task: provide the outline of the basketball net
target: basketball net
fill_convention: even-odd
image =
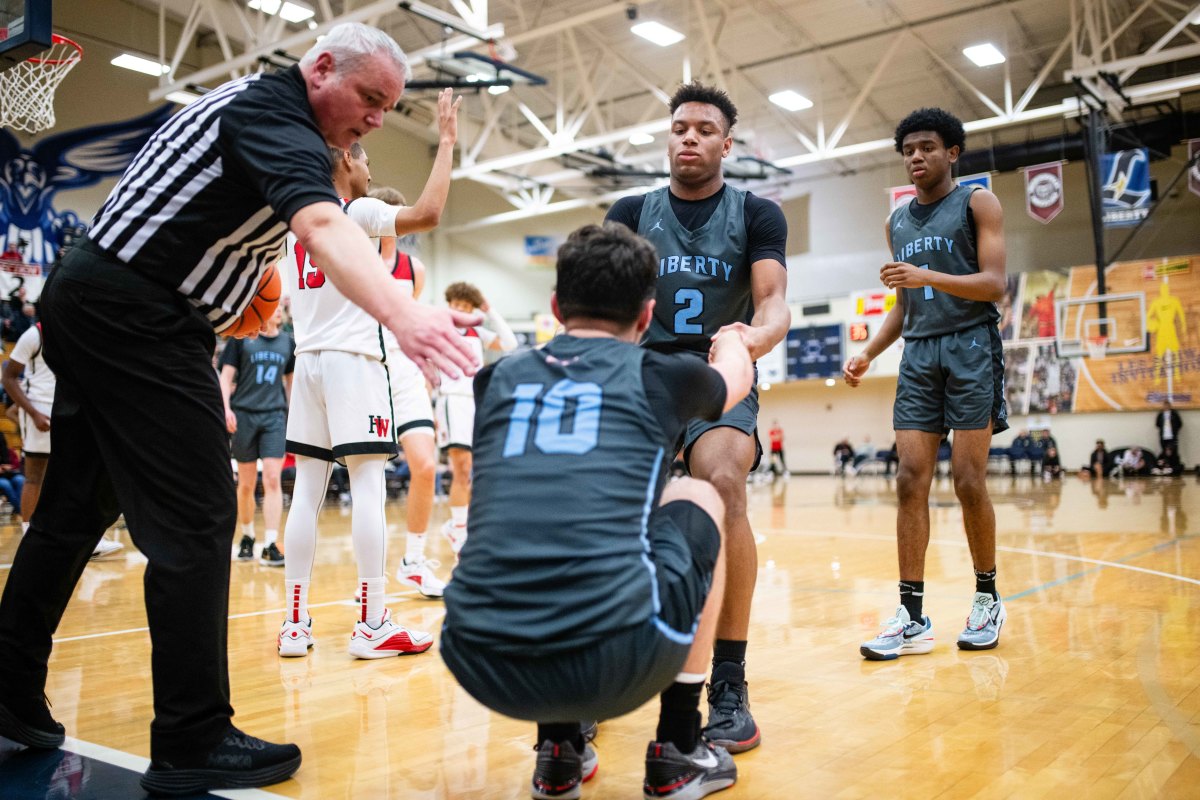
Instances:
[[[1108,336],[1097,336],[1090,337],[1085,340],[1086,347],[1089,357],[1093,359],[1101,360],[1106,358],[1108,341]]]
[[[31,133],[37,133],[53,126],[55,122],[53,100],[57,87],[74,66],[82,59],[83,48],[74,41],[53,33],[51,48],[0,73],[0,125]],[[8,29],[0,29],[0,39],[6,38]]]

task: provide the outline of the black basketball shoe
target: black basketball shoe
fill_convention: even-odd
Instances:
[[[740,753],[757,747],[761,741],[761,733],[750,712],[747,683],[718,678],[720,667],[713,674],[714,681],[708,685],[709,716],[703,734],[709,741],[726,749],[730,753]]]
[[[534,800],[575,800],[581,797],[581,785],[595,775],[598,769],[598,757],[595,749],[585,743],[583,755],[578,753],[570,742],[556,743],[546,739],[537,749],[536,765],[531,788],[531,795]]]
[[[301,765],[301,752],[295,744],[275,744],[250,736],[230,725],[223,740],[206,754],[177,761],[154,760],[140,781],[142,788],[152,795],[163,796],[197,795],[212,789],[254,788],[278,783],[290,777]]]
[[[240,561],[248,561],[253,559],[254,555],[253,551],[254,547],[255,539],[245,534],[240,542],[237,558]]]

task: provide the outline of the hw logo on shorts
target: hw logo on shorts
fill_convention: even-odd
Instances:
[[[387,438],[391,420],[378,415],[369,415],[369,427],[368,432],[376,434],[380,438]]]

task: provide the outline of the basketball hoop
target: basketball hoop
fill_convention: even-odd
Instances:
[[[67,74],[82,58],[83,50],[76,42],[54,33],[50,48],[0,73],[0,125],[35,134],[56,124],[53,103],[55,91]],[[7,37],[7,29],[0,29],[0,41]]]
[[[1108,343],[1108,336],[1096,336],[1085,339],[1087,353],[1091,359],[1102,360],[1106,358]]]

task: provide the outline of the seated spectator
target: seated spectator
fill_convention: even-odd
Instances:
[[[836,474],[844,474],[847,467],[852,465],[855,454],[853,449],[849,442],[849,437],[845,437],[835,445],[833,450],[835,470]]]
[[[1062,477],[1062,467],[1056,446],[1050,445],[1045,451],[1042,461],[1042,474],[1044,479],[1057,479]]]
[[[1105,473],[1105,466],[1107,457],[1107,453],[1104,440],[1096,440],[1096,445],[1090,456],[1089,464],[1081,468],[1081,475],[1086,474],[1092,477],[1103,477]]]
[[[891,475],[895,469],[898,473],[898,465],[899,461],[896,441],[894,441],[889,451],[885,461],[885,477]]]
[[[863,442],[855,451],[852,468],[856,473],[863,463],[873,460],[876,454],[876,449],[871,443],[870,436],[865,434]]]
[[[1009,448],[1010,473],[1015,476],[1017,461],[1028,459],[1033,471],[1033,454],[1035,447],[1034,441],[1027,430],[1023,429],[1018,431]]]
[[[1109,477],[1121,477],[1127,475],[1135,476],[1148,474],[1149,468],[1143,450],[1136,445],[1127,449],[1117,461]]]
[[[15,449],[9,448],[2,434],[0,434],[0,487],[0,491],[9,502],[14,516],[20,514],[21,506],[21,496],[25,481],[21,468],[21,458]]]
[[[1151,470],[1151,475],[1172,476],[1178,476],[1183,474],[1184,468],[1182,463],[1172,444],[1168,443],[1165,447],[1163,452],[1156,460],[1154,465]]]

